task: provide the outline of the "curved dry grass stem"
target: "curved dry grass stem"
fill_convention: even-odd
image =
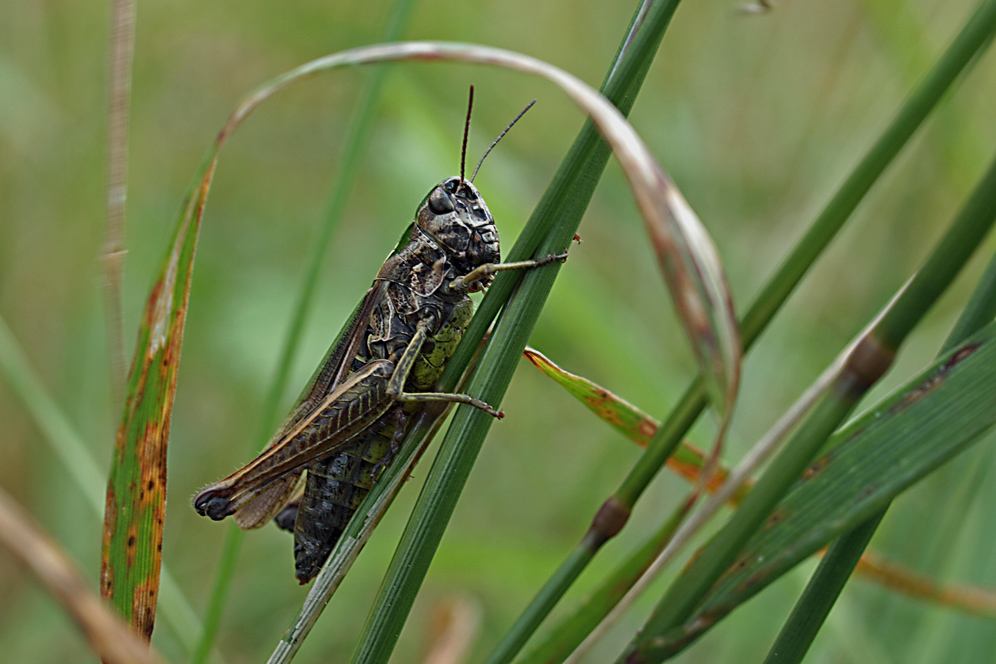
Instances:
[[[596,90],[568,72],[536,58],[501,49],[470,44],[439,42],[403,42],[362,47],[322,57],[300,66],[262,85],[244,99],[229,117],[216,140],[212,158],[217,160],[217,152],[246,117],[265,100],[292,83],[321,72],[342,66],[404,60],[449,60],[493,65],[541,77],[555,84],[590,117],[611,148],[624,172],[645,222],[683,324],[706,380],[713,403],[724,419],[729,417],[738,387],[741,345],[731,298],[715,247],[693,210],[622,114]]]
[[[83,631],[94,652],[109,664],[161,664],[165,661],[138,635],[130,630],[108,607],[84,581],[79,571],[56,543],[48,538],[7,492],[0,488],[0,544],[32,571],[42,584],[64,607]]]

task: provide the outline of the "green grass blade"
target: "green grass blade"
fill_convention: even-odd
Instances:
[[[339,223],[355,179],[361,157],[369,143],[375,109],[380,99],[383,82],[387,72],[384,66],[374,68],[365,84],[349,127],[346,132],[347,139],[319,235],[312,247],[304,278],[293,308],[286,338],[280,352],[276,373],[266,397],[260,422],[260,433],[255,442],[253,451],[258,453],[278,424],[277,416],[298,349],[319,275],[332,237]],[[214,582],[205,613],[205,628],[192,660],[192,664],[204,664],[214,642],[234,575],[244,533],[231,524],[226,535]],[[394,41],[400,38],[411,14],[413,0],[396,0],[391,13],[391,19],[385,32],[384,41]]]
[[[490,424],[466,409],[458,408],[384,581],[353,657],[353,662],[377,662],[388,660]],[[561,251],[571,241],[610,153],[590,121],[586,123],[516,243],[507,260],[514,260]],[[467,392],[492,403],[499,403],[558,269],[556,265],[524,275],[515,296],[510,300]],[[653,6],[645,22],[639,9],[632,24],[644,23],[628,51],[621,45],[618,54],[623,56],[603,86],[603,92],[625,115],[630,109],[678,2],[663,2]],[[515,287],[517,275],[505,274],[494,282],[440,381],[442,389],[451,389],[488,326]],[[561,574],[549,587],[562,589],[574,573]],[[552,606],[560,592],[542,592],[541,604]],[[511,640],[521,644],[532,629],[528,626]],[[577,563],[567,569],[583,569],[585,554],[573,556]]]
[[[833,543],[821,562],[771,649],[766,661],[800,662],[808,651],[820,627],[825,620],[887,511],[887,507]],[[992,318],[996,308],[992,298],[996,272],[993,261],[942,348],[942,353],[947,351]],[[986,228],[986,221],[996,215],[996,160],[958,218],[965,224],[974,223]],[[960,251],[967,256],[975,246],[967,239],[959,246],[938,246],[923,270],[918,273],[917,278],[934,282],[943,282],[935,273],[940,270],[948,270],[959,262],[956,256],[952,261],[952,254]],[[914,281],[909,288],[917,288],[918,284]]]
[[[831,545],[786,622],[765,659],[763,664],[787,664],[800,662],[807,652],[860,559],[885,514],[884,510],[861,524]]]
[[[686,624],[705,595],[733,561],[748,539],[761,525],[836,427],[840,424],[867,391],[890,366],[900,344],[946,289],[996,220],[996,166],[995,162],[923,266],[914,276],[874,327],[857,345],[830,390],[788,443],[730,521],[724,526],[673,584],[650,617],[644,630],[631,644],[627,656],[634,661],[659,661],[669,653],[661,644],[666,635]]]
[[[975,288],[969,300],[945,341],[941,350],[948,350],[985,325],[996,317],[996,255],[990,261],[985,271]]]
[[[103,488],[106,484],[106,477],[90,454],[86,444],[42,383],[5,320],[0,316],[0,368],[13,391],[20,399],[46,441],[89,505],[97,515],[102,514],[105,498]]]
[[[686,623],[686,627],[666,634],[665,652],[673,653],[807,556],[877,514],[895,496],[972,444],[996,422],[996,381],[991,380],[996,367],[996,323],[991,325],[945,356],[863,416],[830,438],[827,452],[812,463],[810,469],[777,507],[772,517],[739,554],[729,575],[725,576],[695,613],[701,624]]]

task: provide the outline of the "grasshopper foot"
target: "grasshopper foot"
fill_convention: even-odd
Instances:
[[[215,490],[207,489],[200,492],[195,498],[193,504],[196,511],[202,516],[207,516],[213,520],[220,521],[234,512],[230,508],[230,500],[215,492]]]
[[[505,415],[503,411],[494,409],[491,405],[481,400],[467,396],[466,399],[461,401],[477,408],[498,419],[503,419]]]

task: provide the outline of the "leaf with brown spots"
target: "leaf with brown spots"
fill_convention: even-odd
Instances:
[[[529,361],[564,388],[599,417],[640,447],[645,447],[656,432],[660,423],[624,399],[586,378],[567,372],[537,350],[527,347],[523,354]],[[668,468],[693,483],[698,481],[705,462],[703,452],[687,441],[682,441],[667,461]],[[717,466],[706,487],[709,492],[713,492],[721,486],[728,476],[728,469]],[[748,482],[729,499],[731,504],[739,504],[754,482]]]
[[[166,454],[194,255],[203,207],[214,165],[212,154],[201,168],[198,186],[191,192],[180,214],[173,240],[148,298],[139,330],[138,340],[126,387],[124,410],[117,433],[107,489],[102,549],[101,592],[138,633],[150,639],[153,628],[159,584],[167,480]]]

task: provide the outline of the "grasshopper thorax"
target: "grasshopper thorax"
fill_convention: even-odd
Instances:
[[[473,184],[455,175],[443,181],[431,190],[418,208],[415,219],[417,227],[432,239],[446,254],[458,276],[466,275],[483,264],[500,262],[499,238],[494,220],[485,202]]]

